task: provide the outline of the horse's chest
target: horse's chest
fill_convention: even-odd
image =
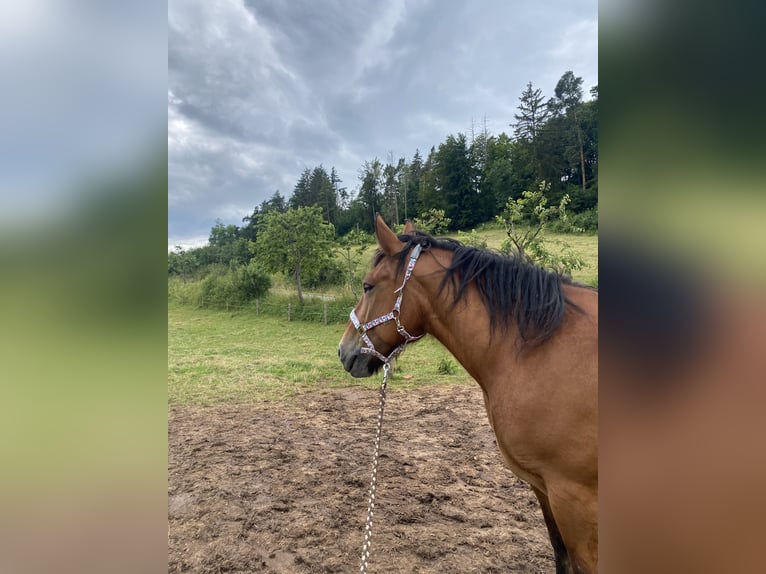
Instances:
[[[522,457],[514,456],[514,449],[506,447],[498,439],[498,446],[505,461],[513,473],[518,477],[535,487],[541,490],[545,490],[543,481],[540,475],[533,469],[534,465],[530,464],[526,457]]]
[[[506,463],[515,475],[532,485],[544,491],[544,485],[540,474],[537,469],[538,463],[534,454],[529,449],[523,438],[524,432],[520,429],[515,429],[513,422],[509,421],[504,417],[496,416],[485,395],[488,418],[495,435],[498,447]]]

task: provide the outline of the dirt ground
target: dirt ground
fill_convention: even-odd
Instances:
[[[377,409],[377,391],[356,388],[324,391],[303,395],[289,402],[203,407],[173,406],[169,410],[168,541],[168,571],[201,573],[246,572],[294,573],[358,572]],[[553,558],[542,516],[532,491],[504,466],[486,417],[479,387],[458,385],[399,391],[390,387],[381,449],[370,573],[554,572]]]

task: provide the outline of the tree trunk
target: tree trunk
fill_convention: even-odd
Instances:
[[[358,300],[358,298],[354,288],[354,276],[350,251],[350,248],[347,257],[348,267],[349,273],[348,277],[349,285],[350,289],[355,300]]]
[[[577,120],[576,110],[573,113],[578,140],[581,169],[581,175],[582,189],[584,193],[586,189],[585,159],[584,161],[584,148],[581,127],[580,129],[578,118]]]
[[[297,286],[299,301],[302,305],[304,301],[303,298],[302,288],[301,281],[301,268],[300,261],[296,263],[295,273],[295,277]]]

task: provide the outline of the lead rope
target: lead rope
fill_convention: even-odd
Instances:
[[[380,388],[380,398],[371,477],[368,500],[368,507],[363,538],[363,542],[360,566],[360,574],[367,574],[367,567],[370,555],[375,498],[383,417],[385,408],[387,383],[391,368],[391,361],[401,353],[407,344],[420,339],[423,335],[414,337],[407,332],[400,321],[400,308],[403,298],[403,290],[411,276],[416,262],[422,251],[423,245],[417,244],[412,251],[401,286],[393,292],[398,294],[393,310],[386,315],[362,324],[353,308],[350,313],[350,320],[358,332],[364,344],[360,350],[361,354],[371,354],[380,359],[383,364],[384,375]],[[367,331],[389,321],[395,321],[397,331],[405,340],[387,356],[376,350],[374,345],[367,335]]]
[[[364,532],[360,566],[360,574],[367,574],[367,566],[370,555],[370,551],[372,535],[372,530],[378,467],[383,418],[386,400],[386,392],[387,382],[391,367],[389,362],[384,362],[383,367],[384,374],[379,393],[379,408],[376,433],[370,486],[369,490],[367,514]]]

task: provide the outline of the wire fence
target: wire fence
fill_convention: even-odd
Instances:
[[[197,308],[216,309],[229,312],[234,311],[248,312],[258,316],[259,315],[284,318],[288,321],[301,321],[327,324],[336,323],[346,323],[349,319],[349,313],[355,304],[353,298],[334,298],[327,296],[321,298],[305,298],[303,303],[296,299],[292,300],[274,297],[260,298],[246,302],[230,301],[206,301],[202,295],[191,296],[180,294],[175,298],[181,305],[192,305]]]

